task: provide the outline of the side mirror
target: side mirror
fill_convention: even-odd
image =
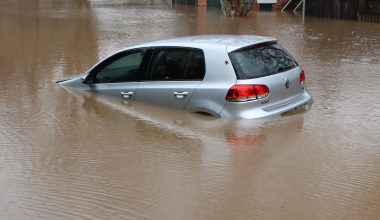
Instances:
[[[87,84],[87,78],[89,74],[83,74],[85,75],[81,76],[81,80],[83,84]]]

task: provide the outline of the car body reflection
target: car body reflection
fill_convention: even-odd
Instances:
[[[140,122],[134,127],[137,131],[142,132],[142,136],[149,134],[149,129],[156,129],[153,133],[157,133],[157,129],[162,130],[163,133],[193,139],[198,139],[205,143],[211,143],[226,145],[232,149],[246,148],[263,145],[267,140],[269,135],[274,132],[297,132],[303,128],[303,114],[298,112],[289,114],[285,117],[257,120],[237,120],[220,118],[216,118],[211,116],[183,111],[145,103],[137,102],[120,101],[119,99],[95,93],[80,91],[67,90],[78,98],[82,100],[82,107],[97,114],[103,114],[97,108],[98,105],[94,105],[94,102],[99,103],[107,107],[120,112]]]

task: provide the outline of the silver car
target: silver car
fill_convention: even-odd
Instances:
[[[276,39],[267,37],[255,36],[227,35],[208,36],[193,36],[170,39],[138,45],[121,50],[98,63],[79,77],[58,81],[61,86],[74,89],[92,91],[118,97],[124,100],[144,102],[168,106],[193,112],[207,114],[215,116],[251,119],[280,115],[312,104],[312,98],[305,88],[305,73],[291,55],[277,43]]]

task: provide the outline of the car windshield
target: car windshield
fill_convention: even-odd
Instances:
[[[251,47],[245,48],[229,53],[230,58],[234,67],[238,78],[241,79],[251,79],[271,75],[289,70],[294,68],[298,66],[297,62],[279,45],[276,43],[265,43],[263,44],[255,45]]]

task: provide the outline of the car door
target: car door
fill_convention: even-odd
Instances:
[[[163,48],[155,48],[153,52],[148,71],[140,82],[136,94],[136,101],[139,101],[168,106],[183,109],[190,100],[192,95],[201,82],[204,76],[204,64],[203,51],[198,49],[191,48],[169,47]],[[194,60],[200,56],[202,57],[202,62],[199,67],[203,72],[194,71]]]
[[[110,57],[99,64],[92,70],[87,78],[86,77],[85,83],[88,84],[90,90],[99,93],[112,96],[119,97],[125,100],[129,100],[133,101],[138,84],[139,79],[141,74],[145,73],[146,69],[144,65],[145,59],[144,59],[147,50],[143,49],[134,49],[132,50],[124,51],[116,54]]]

